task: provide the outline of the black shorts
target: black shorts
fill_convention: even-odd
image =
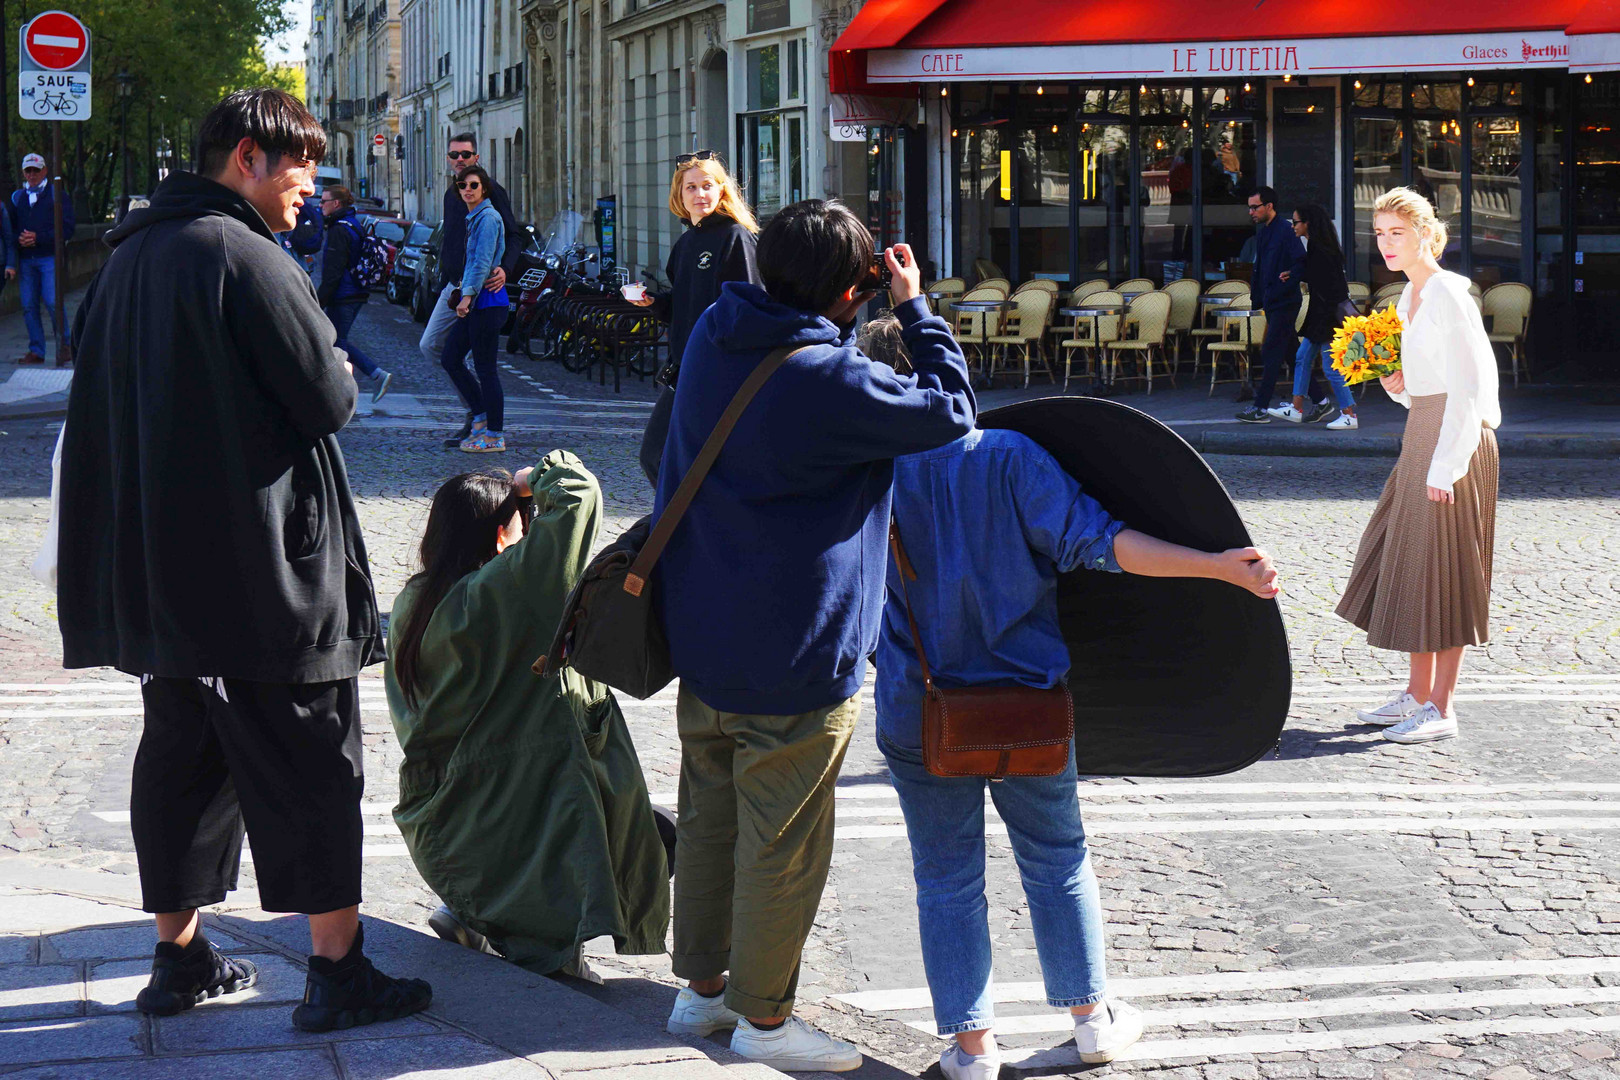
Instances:
[[[144,729],[134,764],[131,799],[131,819],[146,912],[174,912],[221,902],[237,883],[245,821],[263,909],[267,911],[317,914],[357,905],[360,900],[362,825],[360,804],[364,786],[357,678],[316,684],[257,683],[236,679],[152,678],[143,681]]]

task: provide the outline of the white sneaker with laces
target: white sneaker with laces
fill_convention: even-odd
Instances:
[[[820,1072],[826,1071],[837,1072],[850,1071],[860,1067],[863,1060],[860,1051],[852,1044],[815,1030],[797,1017],[790,1017],[778,1028],[760,1031],[745,1018],[739,1018],[730,1045],[731,1050],[740,1056],[781,1071]]]
[[[976,1056],[967,1054],[959,1045],[953,1045],[942,1053],[940,1060],[941,1071],[947,1080],[998,1080],[1001,1063],[998,1048],[993,1047],[991,1053]]]
[[[1303,423],[1304,415],[1290,404],[1265,410],[1268,415],[1276,418],[1295,423]]]
[[[1357,430],[1359,426],[1358,419],[1356,416],[1349,414],[1341,414],[1338,418],[1325,425],[1330,430]]]
[[[1459,731],[1455,716],[1443,716],[1432,702],[1425,704],[1412,716],[1398,724],[1385,730],[1382,735],[1386,740],[1404,744],[1424,743],[1455,737]]]
[[[1112,1062],[1119,1053],[1140,1039],[1143,1031],[1142,1013],[1134,1007],[1124,1002],[1106,1001],[1101,1008],[1088,1015],[1075,1017],[1075,1044],[1082,1062],[1090,1064]]]
[[[1387,727],[1401,723],[1415,714],[1422,707],[1407,691],[1402,692],[1384,704],[1371,709],[1357,710],[1357,716],[1364,723]]]
[[[735,1027],[742,1017],[725,1006],[723,992],[711,998],[700,995],[688,987],[680,990],[666,1026],[669,1033],[705,1037],[716,1031]]]

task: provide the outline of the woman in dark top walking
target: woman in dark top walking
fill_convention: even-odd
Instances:
[[[665,267],[671,290],[630,302],[652,309],[653,316],[669,324],[669,364],[660,376],[665,386],[648,421],[640,452],[640,463],[655,488],[685,344],[699,316],[718,299],[722,284],[728,281],[762,284],[755,262],[755,237],[759,227],[736,185],[713,150],[701,150],[677,159],[668,202],[670,212],[690,226],[674,244]]]
[[[1340,306],[1349,298],[1342,247],[1327,209],[1315,204],[1307,204],[1293,211],[1293,230],[1306,246],[1303,280],[1309,291],[1309,302],[1294,365],[1294,392],[1292,404],[1269,410],[1270,415],[1293,422],[1317,422],[1330,416],[1336,406],[1341,415],[1326,426],[1334,430],[1355,430],[1358,426],[1353,395],[1331,363],[1328,349],[1340,320]],[[1311,402],[1317,358],[1332,390],[1333,404]]]

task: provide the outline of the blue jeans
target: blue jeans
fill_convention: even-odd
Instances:
[[[325,310],[335,329],[337,337],[336,346],[347,353],[350,361],[360,372],[369,377],[375,376],[379,369],[377,364],[373,361],[351,341],[350,336],[355,321],[361,309],[365,306],[364,302],[331,303]]]
[[[499,433],[504,431],[504,394],[497,369],[499,334],[509,312],[505,306],[472,309],[465,317],[457,318],[449,328],[441,348],[440,363],[475,418],[484,417],[490,432]],[[471,350],[476,377],[467,370],[465,356]]]
[[[1333,366],[1330,357],[1330,342],[1324,342],[1319,345],[1305,338],[1301,338],[1294,364],[1294,379],[1293,394],[1297,397],[1307,397],[1314,364],[1313,353],[1319,353],[1321,368],[1331,387],[1336,404],[1342,410],[1354,408],[1354,399],[1342,376]]]
[[[55,309],[56,294],[55,290],[54,255],[19,259],[20,299],[29,340],[29,351],[42,357],[46,355],[43,324],[38,308],[42,300],[50,315],[54,332],[60,343],[70,343],[70,338],[56,322]]]
[[[984,879],[986,865],[984,803],[986,785],[1008,831],[1028,903],[1048,1004],[1063,1007],[1092,1004],[1105,997],[1104,933],[1098,888],[1089,859],[1079,807],[1073,753],[1064,772],[1051,778],[1012,777],[995,784],[981,778],[941,778],[926,772],[920,751],[905,749],[879,738],[899,800],[912,850],[923,958],[938,1030],[942,1035],[987,1029],[993,1025],[992,959]]]

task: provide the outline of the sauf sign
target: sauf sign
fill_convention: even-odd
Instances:
[[[85,121],[91,118],[91,52],[89,31],[77,17],[63,11],[50,11],[39,15],[22,26],[19,33],[19,115],[31,120]]]

